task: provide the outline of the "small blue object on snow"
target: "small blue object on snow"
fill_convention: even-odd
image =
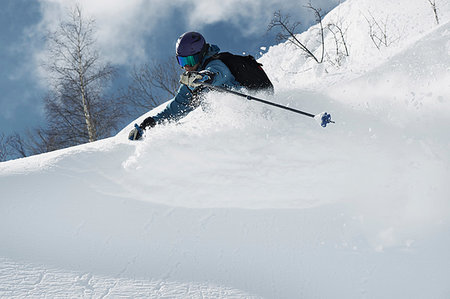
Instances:
[[[329,114],[326,112],[322,112],[322,113],[316,115],[314,118],[321,126],[325,128],[329,123],[335,123],[335,122],[331,120],[331,114]]]

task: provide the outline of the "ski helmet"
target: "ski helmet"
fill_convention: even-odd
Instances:
[[[206,43],[204,37],[200,33],[194,32],[186,32],[178,38],[176,45],[176,55],[185,57],[200,53],[205,51]]]

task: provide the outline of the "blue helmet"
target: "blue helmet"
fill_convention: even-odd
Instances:
[[[197,54],[205,51],[206,46],[206,42],[204,38],[200,33],[194,32],[186,32],[178,38],[176,45],[176,55],[185,57]]]

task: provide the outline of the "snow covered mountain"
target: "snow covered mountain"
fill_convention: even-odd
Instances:
[[[321,66],[306,58],[290,43],[272,46],[260,59],[276,87],[275,96],[260,95],[268,100],[315,113],[328,110],[337,122],[324,129],[308,118],[225,94],[212,93],[207,96],[208,110],[195,110],[180,123],[154,128],[141,143],[125,139],[134,122],[114,137],[93,143],[28,158],[0,163],[0,297],[51,297],[278,298],[448,298],[450,294],[450,184],[450,2],[436,1],[441,24],[436,25],[432,9],[427,1],[347,0],[327,15],[323,23],[339,22],[345,27],[349,57],[333,56],[335,46],[332,34],[326,30],[327,60]],[[369,35],[369,22],[374,20],[386,24],[390,45],[377,49]],[[298,36],[317,53],[321,51],[315,26]]]

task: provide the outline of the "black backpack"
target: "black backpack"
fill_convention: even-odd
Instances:
[[[221,60],[230,70],[238,83],[250,90],[257,91],[264,90],[268,91],[273,92],[273,86],[271,82],[266,74],[262,68],[262,64],[258,63],[253,56],[249,55],[247,56],[235,55],[228,52],[223,52],[215,55],[211,57],[204,62],[204,67],[211,61],[217,59]]]

